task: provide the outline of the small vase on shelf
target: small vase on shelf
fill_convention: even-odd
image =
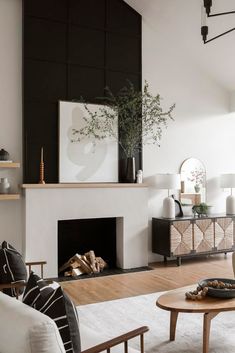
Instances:
[[[8,152],[3,149],[1,149],[0,152],[0,161],[9,161],[10,157]]]
[[[197,183],[194,187],[196,193],[199,193],[200,191],[200,187]]]
[[[7,178],[5,177],[3,178],[1,178],[0,181],[0,194],[8,194],[10,189],[10,185]]]

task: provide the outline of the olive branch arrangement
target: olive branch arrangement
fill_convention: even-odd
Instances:
[[[174,120],[171,114],[176,104],[171,105],[165,112],[161,106],[161,98],[159,94],[155,96],[150,93],[148,83],[145,81],[143,92],[136,90],[132,83],[128,81],[128,86],[122,88],[115,96],[108,87],[106,90],[106,97],[100,98],[105,105],[100,106],[99,110],[95,112],[91,112],[86,103],[84,106],[88,114],[87,116],[83,116],[84,126],[79,129],[73,128],[71,142],[76,142],[88,137],[97,140],[102,140],[106,138],[112,138],[118,142],[122,148],[126,157],[132,157],[142,149],[142,144],[154,144],[158,146],[162,136],[163,128],[166,128],[169,119]]]

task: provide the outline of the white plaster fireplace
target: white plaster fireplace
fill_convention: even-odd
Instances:
[[[117,266],[124,269],[140,267],[148,265],[148,218],[147,187],[143,184],[101,184],[24,184],[25,218],[24,249],[26,261],[31,261],[46,260],[47,264],[45,268],[45,277],[58,277],[58,254],[57,250],[58,246],[57,234],[58,220],[117,217]]]

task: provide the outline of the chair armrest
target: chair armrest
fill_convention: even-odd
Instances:
[[[45,261],[35,261],[33,262],[26,262],[26,266],[30,267],[29,268],[29,274],[31,271],[32,266],[37,266],[37,265],[41,266],[41,278],[43,278],[43,266],[48,263]]]
[[[82,353],[98,353],[104,351],[110,352],[111,348],[122,343],[124,343],[124,353],[128,352],[127,345],[128,347],[128,340],[129,340],[135,337],[140,336],[140,353],[144,353],[144,338],[143,340],[144,334],[150,329],[146,326],[143,326],[119,336],[87,349],[81,352]]]
[[[5,289],[14,288],[16,291],[16,299],[18,299],[20,294],[19,293],[19,289],[27,286],[27,282],[23,280],[18,281],[9,283],[1,283],[0,286],[0,291],[3,291]],[[54,282],[51,280],[44,280],[47,284],[51,284]]]
[[[6,283],[0,284],[0,291],[4,290],[5,289],[14,288],[16,291],[16,297],[18,300],[19,294],[19,289],[26,286],[27,283],[23,280],[18,281],[9,283]]]

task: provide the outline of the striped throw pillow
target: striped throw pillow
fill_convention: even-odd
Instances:
[[[48,316],[53,319],[57,326],[61,336],[64,346],[66,352],[71,353],[80,353],[81,351],[78,317],[76,309],[70,298],[66,295],[59,284],[55,282],[51,285],[49,285],[34,273],[31,272],[23,297],[23,302]]]

